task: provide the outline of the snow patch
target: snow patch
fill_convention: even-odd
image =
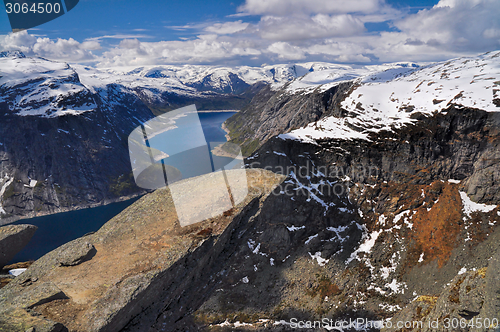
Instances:
[[[424,253],[421,253],[421,254],[418,260],[418,263],[420,263],[424,261]]]
[[[394,278],[391,283],[388,283],[383,286],[390,288],[393,293],[402,294],[404,294],[404,290],[405,290],[406,286],[405,284],[401,282],[397,282],[396,278],[395,280]]]
[[[298,227],[291,225],[293,226],[288,227],[287,225],[288,232],[289,231],[293,232],[298,230],[305,229],[305,226],[302,226]]]
[[[312,240],[317,237],[318,237],[319,234],[315,234],[317,235],[310,236],[305,242],[306,245]]]
[[[325,266],[329,261],[329,259],[325,259],[321,257],[321,252],[317,252],[313,255],[309,252],[308,252],[311,257],[313,260],[316,259],[319,266]]]
[[[346,266],[348,264],[355,259],[359,259],[358,254],[362,252],[367,253],[371,252],[372,249],[378,237],[382,232],[383,231],[373,231],[373,232],[366,236],[364,242],[359,246],[357,250],[353,252],[346,262]]]
[[[463,207],[463,211],[465,215],[470,218],[472,213],[475,212],[481,212],[486,213],[490,212],[496,208],[498,207],[495,205],[489,205],[477,203],[473,202],[467,195],[465,192],[459,191],[462,201]]]
[[[0,189],[0,214],[6,214],[6,212],[3,208],[2,204],[3,200],[3,194],[4,194],[6,189],[14,180],[14,178],[9,179],[8,178],[7,174],[6,177],[7,180]]]
[[[9,270],[9,274],[14,276],[16,277],[20,275],[26,271],[28,269],[24,268],[18,268],[20,269],[15,269]]]

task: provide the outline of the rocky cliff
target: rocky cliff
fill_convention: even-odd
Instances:
[[[0,292],[5,299],[18,298],[21,302],[4,310],[4,318],[23,314],[22,328],[33,326],[33,319],[50,319],[54,331],[61,324],[73,331],[290,331],[300,321],[311,330],[378,330],[382,327],[389,331],[447,330],[446,322],[465,320],[469,325],[454,330],[486,332],[499,317],[498,302],[500,196],[497,189],[500,180],[499,51],[478,57],[433,64],[422,68],[404,67],[369,74],[351,82],[337,81],[310,87],[302,80],[277,89],[264,89],[253,98],[261,107],[249,107],[238,117],[228,122],[232,138],[247,146],[247,167],[254,173],[261,167],[273,171],[260,173],[258,183],[280,184],[268,195],[253,195],[237,210],[183,231],[176,229],[167,193],[158,191],[141,199],[97,233],[81,239],[46,256]],[[131,262],[114,279],[103,260]],[[79,248],[75,267],[61,266],[58,257]],[[79,283],[73,281],[75,277],[93,281],[96,275],[109,277],[112,282]],[[91,251],[92,244],[98,252],[87,261],[81,260],[81,248]],[[339,328],[335,322],[358,318],[364,321]],[[488,329],[477,325],[478,320],[490,319]],[[22,297],[24,284],[30,288],[29,297]],[[58,265],[52,273],[40,267]],[[417,322],[416,326],[404,326],[406,321]],[[44,281],[38,287],[32,277]],[[133,243],[125,252],[123,243]],[[255,122],[238,128],[249,119]]]
[[[133,129],[163,112],[194,103],[201,109],[237,109],[246,104],[261,86],[250,80],[248,84],[235,74],[222,70],[207,69],[199,74],[199,68],[181,70],[174,79],[165,68],[141,69],[128,73],[119,73],[46,60],[41,58],[27,58],[20,52],[1,52],[0,57],[0,225],[17,219],[100,205],[144,193],[133,181],[127,143],[128,136]]]
[[[232,170],[231,172],[247,172],[249,195],[242,203],[222,215],[188,227],[181,227],[176,217],[173,200],[167,187],[145,196],[107,223],[99,231],[68,243],[41,258],[19,277],[0,290],[0,330],[14,332],[32,328],[36,331],[117,331],[124,329],[144,330],[155,323],[155,319],[165,308],[174,307],[168,314],[170,320],[175,321],[190,313],[202,299],[207,287],[217,274],[224,274],[224,263],[232,253],[231,249],[241,236],[241,232],[251,224],[264,200],[283,177],[269,172],[254,170]],[[211,182],[210,177],[198,180],[198,186],[209,191]]]
[[[128,150],[125,142],[129,132],[141,123],[153,117],[152,113],[136,96],[120,86],[110,85],[106,88],[107,98],[100,98],[80,82],[79,75],[68,65],[43,60],[18,57],[7,57],[0,60],[9,71],[2,76],[0,86],[0,216],[3,223],[22,217],[52,213],[105,203],[130,195],[137,195],[142,191],[130,181],[131,169],[127,158]]]

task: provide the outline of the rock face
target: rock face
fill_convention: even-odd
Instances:
[[[33,225],[10,225],[6,226],[0,227],[0,270],[11,261],[17,253],[25,247],[29,242],[37,229],[37,227]]]
[[[0,331],[24,331],[33,326],[37,332],[46,326],[66,328],[71,331],[118,331],[128,326],[142,331],[152,324],[164,308],[184,301],[185,291],[203,293],[204,285],[211,279],[214,273],[220,273],[234,243],[258,212],[261,203],[284,177],[260,170],[251,170],[247,172],[250,194],[239,206],[223,215],[186,227],[180,227],[173,208],[173,202],[168,189],[161,189],[145,196],[107,223],[97,232],[68,243],[39,259],[21,275],[0,290]],[[177,308],[168,315],[174,321],[191,311],[190,307]],[[204,186],[204,181],[198,181],[198,186]],[[228,172],[244,172],[243,169]],[[185,300],[191,303],[193,296]]]
[[[480,80],[484,67],[496,70],[500,52],[469,61],[459,59],[394,78],[387,85],[408,87],[409,95],[383,90],[387,75],[369,78],[354,85],[346,84],[311,90],[307,93],[284,94],[285,90],[264,89],[253,99],[261,108],[248,108],[233,124],[233,138],[246,146],[248,153],[258,148],[246,161],[252,190],[244,204],[220,216],[186,228],[178,227],[169,190],[159,190],[144,197],[108,223],[98,232],[65,245],[37,261],[23,274],[0,291],[2,324],[13,331],[59,323],[72,331],[290,331],[292,319],[322,322],[322,328],[329,330],[336,326],[323,323],[360,318],[373,322],[422,321],[422,327],[386,328],[391,331],[445,330],[439,326],[435,329],[430,323],[450,319],[498,319],[500,230],[500,197],[497,188],[500,181],[500,117],[494,102],[500,91],[500,73],[491,70]],[[309,121],[317,121],[300,130],[290,130]],[[484,98],[472,100],[474,93],[484,94]],[[370,325],[362,325],[356,330],[370,330]],[[15,306],[10,304],[17,297],[23,300]],[[468,85],[454,87],[458,79]],[[487,88],[475,89],[479,81]],[[463,331],[479,330],[468,326]]]
[[[21,218],[70,210],[119,200],[123,197],[137,195],[143,192],[131,182],[131,170],[128,159],[128,150],[125,142],[129,133],[142,122],[151,119],[154,115],[131,90],[115,85],[106,86],[104,94],[98,94],[81,83],[79,75],[69,65],[40,59],[24,58],[0,58],[0,67],[2,71],[0,88],[0,223],[6,223]]]
[[[299,94],[293,94],[288,91],[286,86],[276,91],[270,86],[265,87],[253,97],[249,105],[239,113],[227,120],[225,124],[229,131],[230,142],[241,145],[244,156],[248,156],[269,139],[279,134],[283,134],[306,125],[328,115],[337,115],[341,113],[339,106],[344,97],[349,93],[354,82],[347,82],[334,86],[326,91],[318,90],[305,95]]]
[[[19,219],[104,204],[145,193],[133,181],[127,144],[127,137],[133,129],[160,113],[191,104],[196,104],[199,109],[237,109],[247,104],[258,88],[245,83],[234,74],[228,73],[219,77],[213,69],[206,77],[195,75],[188,85],[172,81],[160,71],[135,74],[111,74],[86,67],[50,61],[39,58],[28,58],[19,53],[3,53],[0,60],[0,224],[5,224]]]
[[[91,243],[87,242],[83,242],[69,246],[63,250],[61,250],[58,256],[58,259],[61,266],[73,266],[78,265],[86,261],[91,259],[96,253],[96,249]]]

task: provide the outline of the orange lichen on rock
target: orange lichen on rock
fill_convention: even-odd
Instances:
[[[458,246],[457,240],[462,229],[462,202],[456,186],[448,184],[443,184],[441,195],[439,197],[439,201],[434,204],[430,210],[423,206],[417,209],[417,213],[412,217],[413,225],[411,236],[413,246],[409,251],[423,252],[426,260],[431,261],[437,258],[439,267],[443,266],[449,258],[453,249]]]

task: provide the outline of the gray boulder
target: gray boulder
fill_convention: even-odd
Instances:
[[[33,225],[24,224],[22,225],[9,225],[0,227],[0,269],[9,263],[19,251],[23,249],[29,242],[37,229],[37,227]]]
[[[87,242],[79,242],[73,241],[71,246],[67,245],[61,248],[61,251],[58,257],[59,262],[61,266],[75,266],[80,264],[91,259],[95,255],[96,251],[95,247],[91,244]]]

